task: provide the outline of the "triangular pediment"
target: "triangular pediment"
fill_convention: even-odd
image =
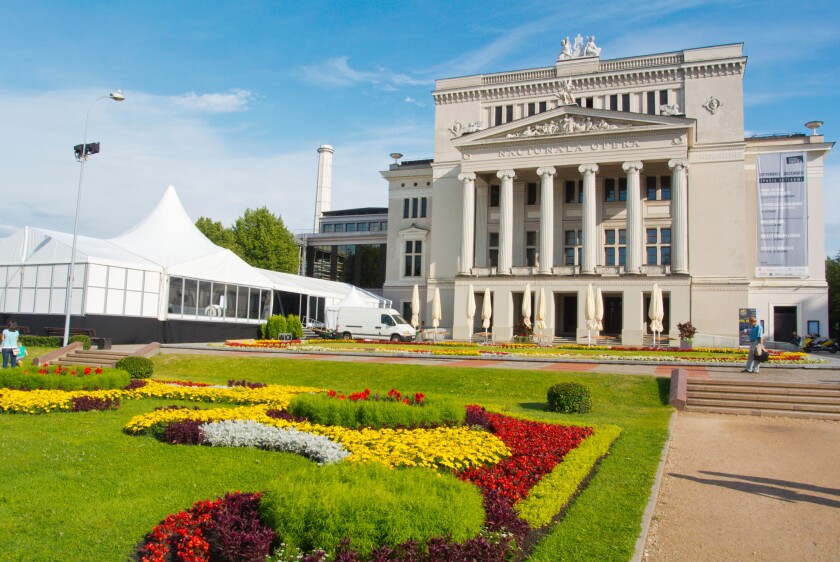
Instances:
[[[420,238],[420,237],[424,238],[428,235],[429,231],[420,227],[417,227],[416,224],[412,224],[412,225],[404,229],[398,231],[398,235],[402,237]]]
[[[545,112],[512,121],[473,133],[463,134],[459,137],[453,139],[453,144],[458,148],[493,143],[548,138],[566,138],[610,134],[633,133],[656,130],[677,130],[684,132],[695,125],[695,120],[681,116],[650,115],[579,107],[575,105],[567,105]]]

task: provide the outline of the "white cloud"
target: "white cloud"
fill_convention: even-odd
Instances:
[[[349,56],[341,56],[328,59],[322,63],[302,66],[297,69],[296,73],[302,80],[315,85],[331,87],[345,87],[358,84],[371,84],[378,85],[391,92],[396,86],[415,85],[427,85],[433,83],[433,79],[423,78],[413,78],[405,74],[393,72],[386,68],[378,67],[371,71],[357,70],[349,66]]]
[[[191,92],[178,96],[169,97],[172,103],[180,107],[208,113],[231,113],[245,110],[254,96],[250,91],[238,89],[234,89],[229,93],[214,93],[198,94]]]

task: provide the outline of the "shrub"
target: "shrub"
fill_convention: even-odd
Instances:
[[[689,320],[688,322],[684,323],[678,323],[677,327],[680,335],[680,339],[689,341],[693,340],[695,333],[696,335],[697,330],[691,323]]]
[[[572,382],[567,382],[554,385],[548,391],[547,398],[550,411],[569,413],[587,413],[591,411],[591,397],[588,388],[581,384]]]
[[[132,379],[143,379],[151,377],[153,370],[153,362],[147,358],[136,356],[129,356],[121,359],[116,363],[116,368],[127,371]]]
[[[261,325],[261,333],[262,339],[277,339],[278,333],[283,333],[288,331],[286,318],[281,315],[272,315],[265,323]]]
[[[26,347],[38,347],[57,348],[61,347],[62,341],[62,337],[52,336],[44,336],[22,335],[19,338],[19,342]]]
[[[34,390],[38,389],[74,391],[81,390],[104,390],[125,388],[129,383],[129,377],[126,372],[114,369],[94,369],[87,367],[60,367],[42,367],[35,372],[33,367],[0,370],[0,387],[28,390]]]
[[[484,521],[481,494],[476,487],[457,480],[454,476],[416,468],[393,470],[377,463],[341,463],[314,470],[299,470],[269,484],[262,497],[261,514],[266,523],[273,527],[288,546],[306,551],[320,547],[332,553],[345,537],[351,537],[351,546],[366,554],[383,545],[395,546],[408,541],[423,541],[431,537],[451,535],[454,541],[463,541],[479,534]]]
[[[289,314],[286,320],[287,324],[286,331],[292,334],[292,339],[303,339],[303,328],[302,323],[299,316],[293,314]]]
[[[356,429],[364,427],[382,428],[387,427],[410,427],[427,426],[433,424],[462,425],[465,417],[465,411],[462,405],[453,401],[440,399],[424,400],[422,404],[408,405],[401,401],[342,399],[321,394],[301,394],[293,398],[287,410],[292,415],[306,418],[313,423],[325,425],[336,425]]]
[[[82,397],[76,397],[72,399],[72,412],[93,411],[105,411],[119,408],[120,402],[116,399],[84,396]]]
[[[68,340],[68,344],[75,342],[79,342],[83,344],[83,350],[89,350],[91,346],[91,341],[89,336],[81,334],[71,336]]]

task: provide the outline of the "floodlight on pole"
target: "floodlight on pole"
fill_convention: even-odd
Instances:
[[[80,172],[75,215],[70,264],[67,279],[67,284],[65,300],[65,326],[63,342],[63,346],[68,346],[70,328],[72,296],[76,253],[78,234],[78,228],[84,172],[84,165],[88,157],[99,152],[99,143],[86,144],[90,112],[96,102],[103,99],[111,99],[115,101],[124,101],[124,95],[119,89],[107,95],[96,98],[90,105],[86,115],[84,132],[82,144],[74,146],[74,152],[80,164]]]

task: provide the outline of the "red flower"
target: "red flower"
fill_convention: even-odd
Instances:
[[[101,374],[103,372],[101,368],[98,367],[93,371],[97,374]]]
[[[86,367],[83,372],[85,376],[86,375],[90,375],[91,371],[91,369],[90,367]]]

